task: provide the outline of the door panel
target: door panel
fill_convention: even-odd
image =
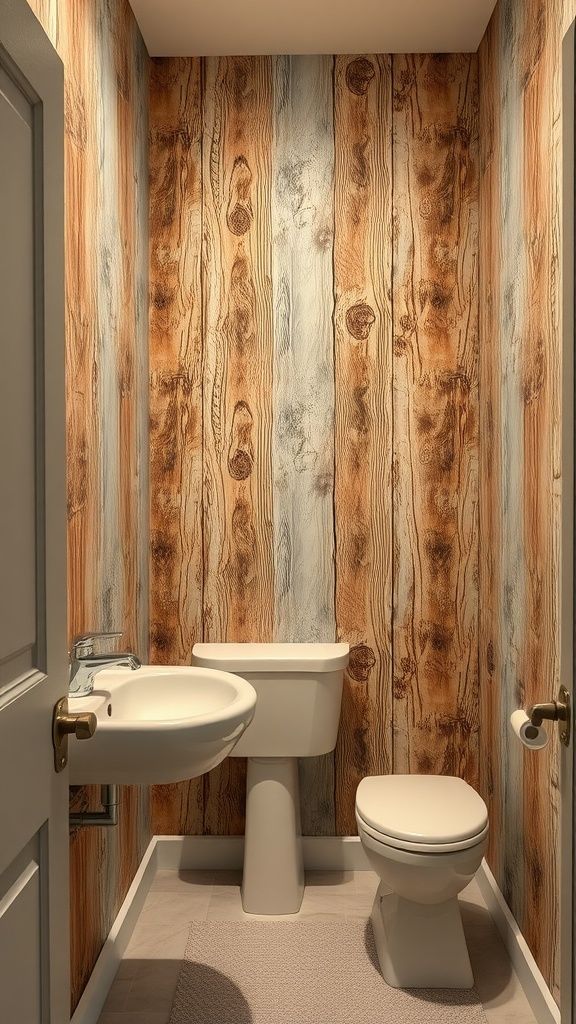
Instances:
[[[0,709],[0,1020],[16,1024],[65,1024],[69,1019],[68,857],[68,772],[54,772],[51,723],[54,703],[67,691],[66,618],[63,250],[63,78],[61,62],[25,0],[2,0],[0,11]]]
[[[6,1020],[14,1020],[41,1021],[43,978],[42,980],[43,946],[45,939],[45,930],[42,926],[42,908],[46,874],[45,847],[42,829],[20,853],[4,874],[2,882],[6,890],[0,898],[0,992],[4,993],[3,1010]]]
[[[3,571],[11,580],[11,594],[0,620],[0,688],[32,666],[32,652],[36,637],[36,534],[35,523],[36,461],[34,394],[35,333],[34,328],[34,212],[32,203],[34,178],[34,117],[32,103],[2,69],[0,75],[0,137],[2,141],[2,158],[0,164],[0,231],[5,243],[0,246],[0,294],[2,306],[2,364],[5,370],[0,376],[0,435],[3,439],[18,438],[18,444],[4,443],[0,446],[0,478],[4,481],[2,502],[0,506],[0,531]]]

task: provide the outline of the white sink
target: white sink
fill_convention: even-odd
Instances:
[[[117,668],[105,669],[96,674],[94,691],[85,697],[69,698],[69,712],[74,713],[93,711],[97,718],[96,733],[88,740],[79,740],[71,735],[68,746],[69,784],[150,784],[173,783],[204,774],[221,762],[231,751],[254,716],[256,692],[252,685],[237,675],[218,670],[186,666],[143,666],[139,669]]]

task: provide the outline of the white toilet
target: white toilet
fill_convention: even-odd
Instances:
[[[485,802],[468,784],[459,778],[443,776],[391,775],[366,777],[359,784],[356,796],[356,818],[359,836],[371,865],[381,880],[372,910],[371,919],[379,961],[384,978],[393,987],[469,988],[474,984],[458,903],[458,893],[469,883],[480,866],[488,841],[488,817]]]
[[[325,754],[335,748],[339,723],[344,670],[349,659],[349,645],[345,643],[198,643],[193,648],[192,664],[236,673],[251,683],[257,691],[255,716],[229,756],[247,757],[246,821],[242,889],[242,904],[245,912],[262,915],[282,915],[299,912],[304,889],[297,758]]]

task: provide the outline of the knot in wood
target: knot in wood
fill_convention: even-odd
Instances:
[[[434,209],[434,205],[431,196],[428,194],[422,197],[419,206],[420,215],[425,219],[426,219],[432,216]]]
[[[357,95],[365,95],[375,74],[374,64],[366,58],[362,57],[352,61],[347,65],[346,72],[346,83],[350,91]]]
[[[228,460],[228,470],[233,479],[238,480],[243,480],[248,478],[252,472],[253,460],[249,452],[239,449],[238,448]]]
[[[367,304],[363,303],[359,303],[347,309],[346,318],[346,326],[349,333],[353,337],[358,340],[366,340],[369,336],[372,326],[375,321],[375,314],[372,308]]]
[[[368,645],[357,645],[350,650],[348,669],[349,674],[356,682],[367,682],[371,672],[376,662],[376,657],[373,650]]]
[[[252,216],[249,210],[245,207],[237,203],[231,211],[227,215],[227,223],[230,231],[234,234],[238,236],[245,234],[250,228],[252,221]]]

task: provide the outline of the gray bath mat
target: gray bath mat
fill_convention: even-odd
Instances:
[[[397,990],[388,986],[380,975],[370,923],[352,922],[261,921],[245,922],[197,922],[192,926],[170,1018],[170,1024],[345,1024],[488,1024],[476,990],[432,989]]]

